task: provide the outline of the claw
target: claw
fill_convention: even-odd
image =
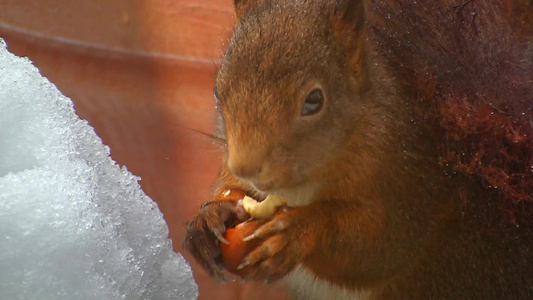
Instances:
[[[246,260],[243,262],[238,266],[237,265],[237,270],[241,270],[245,267],[249,265],[249,262]]]
[[[236,281],[235,279],[228,277],[226,273],[225,274],[224,272],[223,277],[224,282],[227,282],[232,283]]]
[[[232,283],[236,281],[235,279],[228,277],[224,269],[221,265],[217,264],[212,264],[211,267],[211,277],[216,281],[221,284],[224,284],[229,282]]]
[[[215,270],[220,274],[225,274],[225,271],[223,267],[217,264],[215,266]]]
[[[244,238],[243,239],[244,242],[250,241],[250,240],[258,238],[262,239],[275,233],[278,232],[285,230],[289,226],[287,222],[282,220],[273,220],[260,227],[252,234]]]
[[[224,271],[220,270],[218,266],[211,266],[211,268],[208,268],[209,273],[211,277],[214,280],[218,283],[222,284],[226,283],[225,279],[225,275]]]
[[[220,284],[224,284],[227,282],[225,281],[224,280],[224,279],[218,276],[213,275],[210,277],[214,279],[212,280],[214,280],[218,283]]]
[[[254,233],[250,235],[242,239],[244,240],[241,241],[246,242],[247,242],[251,240],[256,238],[258,236]]]
[[[218,240],[223,243],[227,245],[230,245],[230,242],[225,239],[220,232],[221,231],[215,230],[214,233]]]

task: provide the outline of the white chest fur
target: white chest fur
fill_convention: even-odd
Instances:
[[[288,286],[288,287],[296,297],[296,299],[301,300],[367,300],[372,298],[372,292],[367,290],[359,291],[355,291],[349,290],[333,285],[326,281],[318,278],[309,270],[302,266],[298,266],[294,271],[282,279],[280,283]]]

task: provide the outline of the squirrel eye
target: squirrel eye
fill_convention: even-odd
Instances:
[[[217,86],[214,86],[214,88],[213,93],[216,100],[218,100],[218,97]]]
[[[304,116],[312,115],[317,113],[322,109],[324,101],[324,96],[322,90],[318,88],[314,89],[306,96],[305,101],[301,110],[301,115]]]

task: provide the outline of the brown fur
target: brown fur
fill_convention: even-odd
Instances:
[[[532,51],[533,5],[523,1],[392,1],[283,1],[239,1],[239,17],[217,78],[217,87],[221,120],[221,135],[227,138],[227,149],[217,189],[235,188],[262,199],[267,194],[256,187],[269,182],[269,192],[294,195],[313,188],[311,204],[282,211],[255,233],[267,240],[246,259],[252,270],[249,279],[276,280],[288,274],[298,265],[304,265],[318,278],[351,291],[370,290],[376,299],[524,299],[533,297],[533,241],[530,222],[533,185],[533,124],[533,58]],[[185,245],[215,277],[222,277],[218,264],[217,241],[210,232],[227,228],[232,205],[209,206],[192,219]],[[323,111],[306,119],[299,114],[304,97],[317,85],[323,89],[326,99]],[[502,208],[512,217],[513,223],[502,217]]]

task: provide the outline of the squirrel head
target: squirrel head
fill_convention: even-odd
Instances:
[[[336,158],[343,149],[354,132],[361,130],[365,119],[364,109],[368,87],[365,74],[364,55],[363,7],[360,1],[338,1],[338,3],[318,5],[312,1],[280,1],[260,0],[256,1],[236,0],[234,4],[238,20],[228,46],[216,79],[215,96],[221,123],[221,130],[227,140],[226,162],[229,171],[259,191],[266,192],[298,185],[312,180],[324,165]]]

